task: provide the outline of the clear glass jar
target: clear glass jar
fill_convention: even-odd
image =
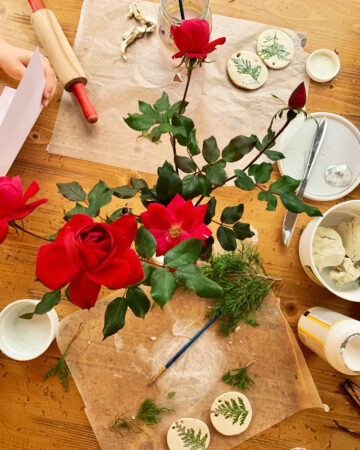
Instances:
[[[176,50],[170,31],[171,25],[180,25],[182,21],[179,3],[179,0],[161,0],[159,11],[158,24],[158,29],[160,38],[164,43],[168,47],[172,50]],[[211,0],[183,0],[183,4],[185,19],[192,19],[197,18],[206,20],[209,24],[211,31],[212,23],[212,18],[209,4]]]

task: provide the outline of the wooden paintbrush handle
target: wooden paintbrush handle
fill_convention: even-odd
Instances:
[[[85,86],[81,82],[77,82],[72,85],[72,91],[79,103],[82,109],[84,115],[86,119],[89,123],[93,123],[97,122],[98,118],[97,112],[88,97]]]

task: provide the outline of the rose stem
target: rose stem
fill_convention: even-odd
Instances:
[[[256,156],[244,169],[241,170],[245,171],[256,162],[259,157],[273,144],[278,137],[285,129],[289,124],[291,121],[287,120],[283,126],[275,135],[266,145]],[[224,184],[229,181],[237,177],[237,175],[234,175],[226,179]],[[195,206],[198,206],[204,198],[202,195],[196,203]],[[211,192],[216,189],[221,186],[216,186],[214,187],[213,187]]]
[[[53,242],[50,239],[40,236],[27,230],[21,226],[14,222],[10,225],[14,228],[21,230],[21,231],[30,235],[46,241],[51,242]]]

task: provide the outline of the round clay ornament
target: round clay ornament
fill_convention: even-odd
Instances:
[[[252,52],[245,51],[241,51],[232,55],[228,62],[227,67],[229,77],[236,86],[249,90],[254,90],[260,88],[267,81],[268,75],[268,70],[259,56]]]
[[[268,67],[272,69],[281,69],[286,67],[292,61],[294,54],[294,44],[292,39],[287,34],[280,30],[274,29],[270,29],[265,31],[259,36],[257,46],[257,53]]]
[[[201,420],[193,418],[182,418],[175,421],[170,427],[167,434],[167,443],[170,450],[187,450],[196,444],[199,445],[195,448],[201,448],[208,449],[210,442],[210,433],[207,425]]]
[[[211,407],[210,414],[211,421],[215,429],[222,434],[228,436],[237,435],[245,431],[248,427],[252,418],[252,409],[249,401],[247,397],[241,393],[237,392],[228,392],[221,395],[215,399]]]

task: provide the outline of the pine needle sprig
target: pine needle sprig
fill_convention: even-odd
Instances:
[[[254,384],[254,380],[247,374],[247,366],[244,367],[230,370],[229,370],[223,375],[222,380],[224,382],[229,385],[238,387],[240,389],[245,390],[249,390],[250,386],[248,385],[253,384]]]
[[[199,450],[206,449],[206,444],[208,437],[207,432],[203,437],[200,428],[196,435],[194,428],[187,428],[183,425],[182,425],[178,421],[175,425],[178,435],[184,443],[184,446],[190,450]]]
[[[247,74],[251,76],[253,78],[254,82],[258,82],[258,78],[261,72],[261,66],[257,65],[253,67],[250,61],[246,59],[234,57],[232,60],[236,66],[237,70],[240,74]]]
[[[201,268],[205,276],[218,283],[223,288],[223,296],[217,298],[214,305],[210,309],[207,317],[213,317],[221,312],[221,324],[217,331],[225,336],[227,336],[243,323],[254,326],[259,326],[255,316],[260,308],[271,287],[272,283],[277,280],[267,276],[262,265],[262,261],[256,247],[242,245],[237,252],[230,252],[212,257],[208,265]]]
[[[123,436],[122,431],[127,430],[136,433],[143,433],[148,436],[150,436],[141,425],[142,424],[146,425],[147,427],[151,428],[162,420],[159,415],[164,412],[175,412],[175,410],[170,408],[163,407],[157,406],[153,399],[147,398],[141,404],[137,413],[135,417],[128,417],[124,416],[125,412],[115,418],[115,420],[111,428],[117,431],[122,438]]]
[[[70,343],[68,345],[65,350],[65,351],[55,366],[45,373],[43,380],[44,381],[45,381],[51,376],[58,376],[63,387],[66,392],[67,392],[69,387],[68,384],[68,377],[72,375],[71,374],[67,366],[65,359],[67,353],[70,347]]]
[[[214,410],[212,412],[216,415],[221,415],[225,417],[225,419],[232,419],[232,424],[239,422],[240,425],[243,425],[247,416],[248,416],[249,412],[245,407],[244,403],[242,398],[238,397],[236,402],[232,397],[231,402],[227,400],[225,401]]]

